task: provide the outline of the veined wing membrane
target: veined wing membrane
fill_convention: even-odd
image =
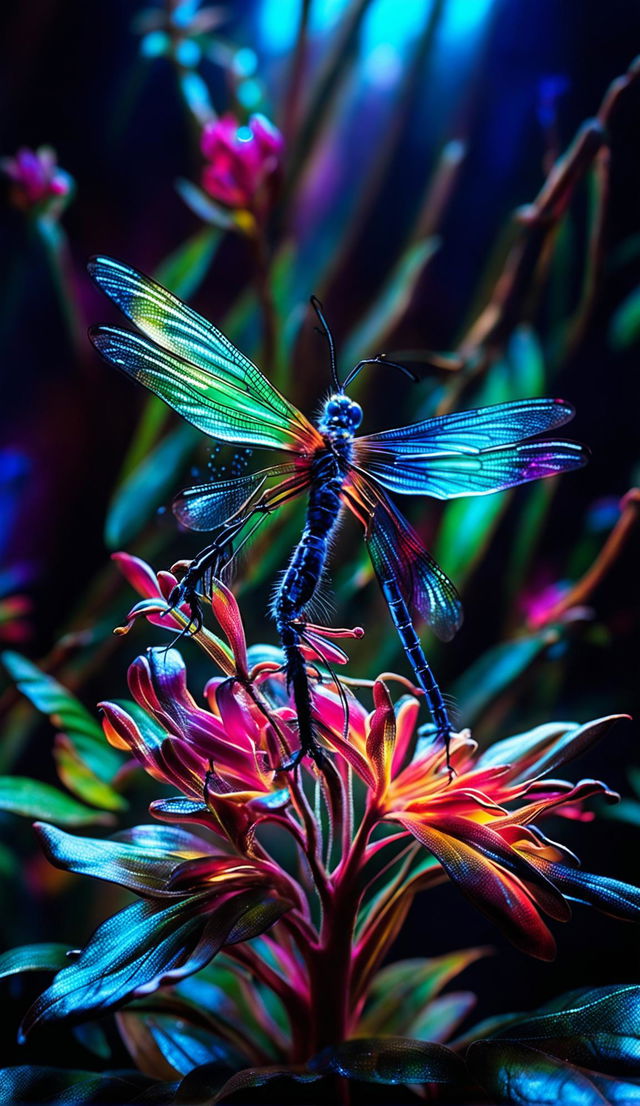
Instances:
[[[461,626],[463,617],[461,600],[453,584],[426,550],[418,534],[384,492],[369,481],[363,474],[351,469],[345,491],[345,500],[351,509],[365,526],[365,539],[375,572],[380,581],[394,577],[402,597],[409,611],[418,611],[442,640],[450,640]]]
[[[301,447],[307,446],[309,435],[316,437],[317,433],[309,422],[226,337],[211,324],[160,285],[135,270],[108,257],[94,257],[87,268],[95,281],[138,328],[159,347],[207,373],[212,373],[241,392],[245,392],[266,411],[271,411],[273,425],[279,426],[285,436]]]
[[[293,472],[292,466],[275,466],[249,474],[244,474],[235,478],[211,482],[190,487],[182,491],[174,500],[172,505],[173,513],[181,524],[192,531],[209,532],[215,530],[225,523],[259,494],[269,478]]]
[[[90,339],[103,357],[160,398],[198,429],[214,438],[242,445],[250,445],[294,451],[298,448],[290,423],[250,392],[236,388],[235,383],[189,363],[154,345],[142,336],[113,327],[95,327],[90,332]],[[317,434],[311,426],[311,435]]]
[[[587,463],[587,451],[578,443],[560,440],[544,440],[464,453],[415,453],[399,452],[396,456],[391,448],[379,453],[372,449],[358,450],[358,463],[387,489],[400,494],[421,494],[444,500],[467,495],[483,495],[580,467]]]
[[[571,420],[575,412],[571,404],[561,400],[543,398],[509,402],[468,411],[438,416],[410,425],[359,438],[357,445],[396,455],[403,453],[470,452],[512,444],[559,427]]]

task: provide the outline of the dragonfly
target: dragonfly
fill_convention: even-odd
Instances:
[[[441,500],[490,493],[580,467],[588,460],[585,446],[570,440],[538,437],[569,422],[575,413],[569,402],[550,398],[525,399],[433,417],[413,424],[357,437],[364,410],[346,391],[367,364],[394,365],[383,354],[358,362],[340,382],[334,340],[318,299],[311,299],[328,344],[332,389],[316,422],[309,421],[219,330],[165,288],[129,266],[101,255],[88,262],[91,277],[135,326],[138,332],[104,325],[91,328],[89,337],[103,358],[161,399],[206,436],[241,447],[279,451],[286,459],[256,471],[187,488],[174,499],[173,512],[183,527],[211,534],[210,543],[191,562],[169,601],[175,606],[187,604],[196,629],[203,625],[199,599],[209,572],[217,575],[230,549],[237,551],[263,520],[300,495],[307,494],[305,525],[276,589],[272,611],[284,655],[284,669],[297,716],[300,747],[285,767],[295,767],[306,754],[321,766],[324,754],[318,743],[304,645],[308,623],[307,610],[319,591],[333,534],[345,509],[360,522],[373,569],[401,642],[432,716],[436,739],[445,743],[447,766],[453,728],[445,700],[426,657],[415,623],[421,616],[441,640],[450,641],[463,622],[462,604],[454,585],[425,548],[419,536],[389,494],[426,496]]]

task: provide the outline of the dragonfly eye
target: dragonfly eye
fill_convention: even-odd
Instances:
[[[360,426],[363,416],[363,412],[361,406],[357,403],[351,401],[348,413],[349,422],[354,429]]]

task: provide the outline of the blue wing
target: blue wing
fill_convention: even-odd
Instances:
[[[426,550],[418,534],[384,492],[373,484],[361,473],[351,470],[345,489],[345,501],[364,525],[366,543],[376,575],[382,581],[393,579],[409,612],[417,611],[428,623],[441,640],[450,640],[461,626],[463,619],[462,603],[454,585]]]
[[[402,494],[423,494],[442,499],[468,495],[482,495],[580,467],[586,463],[588,453],[581,444],[565,440],[526,441],[533,435],[561,425],[573,416],[571,405],[559,401],[546,399],[514,402],[432,419],[403,428],[357,439],[354,459],[358,467],[377,480],[387,489]]]
[[[358,442],[374,448],[391,448],[395,453],[442,452],[471,452],[515,443],[559,427],[570,421],[575,413],[573,406],[562,400],[542,398],[504,403],[462,412],[439,416],[403,427],[359,438]]]
[[[215,481],[190,487],[178,494],[172,504],[173,513],[181,524],[189,530],[204,532],[216,530],[245,507],[249,507],[270,478],[294,471],[291,466],[281,465],[220,481]]]
[[[148,339],[111,327],[93,328],[90,338],[104,357],[160,397],[200,430],[222,440],[307,452],[321,441],[314,427],[221,332],[160,285],[134,270],[110,258],[96,257],[89,262],[89,272],[96,282]]]

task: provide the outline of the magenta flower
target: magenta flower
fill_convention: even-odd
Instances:
[[[201,150],[207,162],[202,175],[203,188],[211,198],[229,208],[250,210],[256,217],[264,215],[272,201],[282,159],[283,139],[277,128],[263,114],[254,114],[250,118],[247,126],[239,126],[233,115],[226,115],[204,126],[201,137]]]
[[[56,151],[48,146],[42,146],[35,150],[25,147],[19,149],[14,158],[7,158],[0,160],[0,168],[11,181],[10,198],[13,205],[27,212],[35,211],[59,219],[70,198],[73,188],[73,181],[70,175],[58,166]]]

